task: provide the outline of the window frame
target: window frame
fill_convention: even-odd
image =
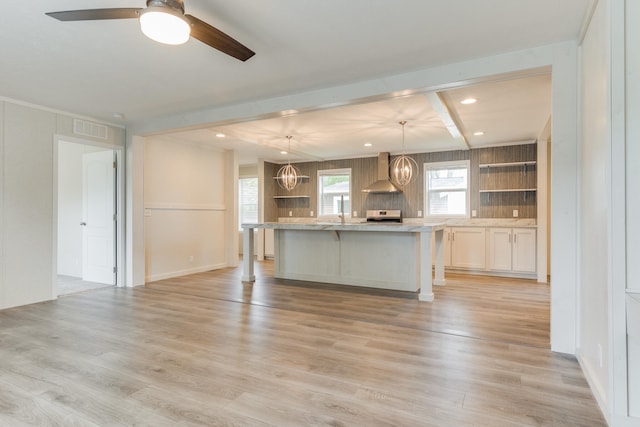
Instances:
[[[471,182],[470,160],[457,160],[453,161],[433,162],[424,163],[424,200],[425,218],[436,218],[440,219],[455,218],[470,218],[470,204]],[[465,192],[465,214],[430,214],[430,194],[433,192],[444,192],[442,191],[455,192]],[[453,169],[462,169],[462,168],[466,169],[467,175],[466,189],[450,189],[430,190],[429,184],[430,172],[434,170]]]
[[[317,219],[334,219],[339,218],[339,214],[321,214],[322,200],[322,196],[323,192],[321,191],[322,177],[329,176],[348,175],[349,179],[349,190],[348,194],[349,206],[350,209],[345,213],[345,219],[351,219],[352,193],[352,168],[337,168],[335,169],[323,169],[317,171],[317,196],[316,215]]]
[[[256,219],[255,223],[259,221],[259,209],[260,201],[259,188],[260,184],[258,176],[242,176],[238,178],[238,228],[241,232],[243,223],[242,216],[242,199],[241,184],[242,180],[256,180],[257,197],[256,202]]]

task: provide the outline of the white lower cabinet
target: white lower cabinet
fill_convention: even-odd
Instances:
[[[536,249],[537,245],[535,228],[483,227],[457,226],[459,227],[445,227],[443,234],[443,244],[444,266],[448,268],[470,270],[478,273],[482,272],[529,277],[536,272]],[[435,254],[435,239],[432,239],[432,254]]]
[[[488,269],[494,271],[512,271],[512,230],[509,228],[490,228],[488,231],[488,243],[487,247],[488,251]]]
[[[485,227],[449,227],[450,235],[450,266],[455,268],[476,269],[485,269],[486,264],[485,259]]]
[[[529,228],[489,228],[487,249],[488,253],[488,269],[492,271],[497,271],[523,273],[535,273],[536,269],[536,230]]]

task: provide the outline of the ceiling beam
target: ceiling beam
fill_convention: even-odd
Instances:
[[[425,92],[425,96],[433,109],[437,114],[455,141],[461,143],[467,149],[471,148],[468,142],[460,130],[459,120],[454,116],[438,92]]]

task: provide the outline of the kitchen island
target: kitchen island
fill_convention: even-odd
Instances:
[[[445,223],[302,223],[269,222],[243,224],[243,281],[254,282],[254,228],[274,229],[274,274],[277,278],[416,292],[420,291],[418,298],[422,301],[433,301],[432,285],[444,285],[443,229]],[[435,235],[435,280],[432,280],[431,234]]]

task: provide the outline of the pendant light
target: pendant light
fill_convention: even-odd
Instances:
[[[395,158],[394,159],[391,164],[391,174],[395,183],[403,187],[410,183],[418,169],[416,161],[411,157],[405,155],[404,147],[405,137],[405,129],[406,121],[400,121],[399,123],[402,127],[402,148],[401,155]]]
[[[295,166],[291,165],[290,158],[289,156],[288,164],[281,167],[278,171],[276,175],[276,180],[279,186],[286,191],[290,191],[294,189],[298,183],[300,175],[299,170]],[[291,148],[291,141],[292,135],[285,136],[288,140],[288,149],[287,153],[288,153],[290,157]]]

